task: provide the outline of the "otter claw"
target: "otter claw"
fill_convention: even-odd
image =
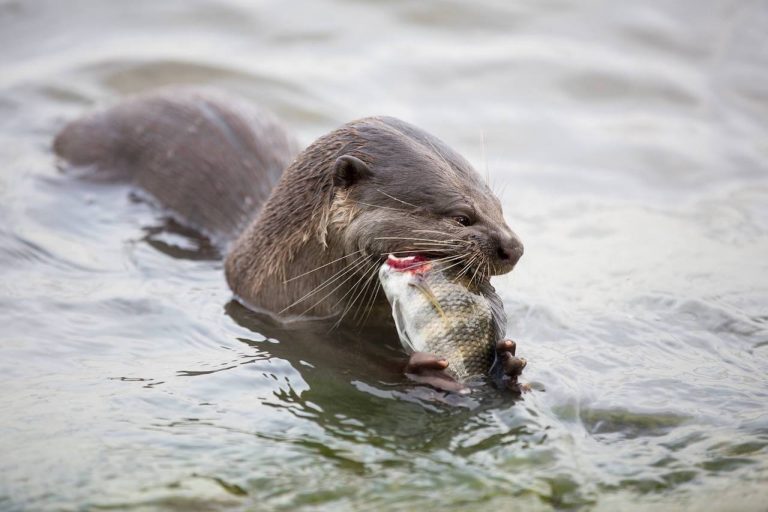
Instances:
[[[516,344],[513,340],[507,339],[503,339],[498,342],[496,346],[497,353],[501,353],[508,352],[514,356],[516,352]]]

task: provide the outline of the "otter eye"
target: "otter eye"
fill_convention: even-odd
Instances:
[[[471,221],[468,216],[463,215],[460,215],[452,217],[456,222],[464,226],[468,226],[471,225]]]

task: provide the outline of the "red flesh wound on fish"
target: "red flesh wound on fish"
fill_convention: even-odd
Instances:
[[[415,255],[399,258],[390,254],[387,259],[387,264],[393,269],[399,271],[423,272],[429,269],[432,265],[428,265],[429,259],[420,255]]]

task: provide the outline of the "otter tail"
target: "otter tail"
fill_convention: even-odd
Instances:
[[[67,125],[55,138],[54,149],[57,155],[72,166],[88,168],[86,176],[92,179],[129,182],[142,188],[175,214],[180,222],[202,232],[218,242],[227,242],[233,239],[264,203],[284,170],[297,155],[299,148],[295,140],[274,117],[248,104],[208,91],[170,89],[129,99],[109,109],[86,116]]]

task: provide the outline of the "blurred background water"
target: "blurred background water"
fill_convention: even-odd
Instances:
[[[195,1],[1,0],[0,16],[0,510],[395,510],[436,509],[765,510],[768,488],[768,5],[767,1],[477,1],[396,2],[199,0]],[[49,144],[64,122],[131,94],[173,84],[216,86],[273,110],[305,143],[351,119],[376,114],[399,116],[441,137],[489,175],[502,198],[508,222],[524,241],[527,253],[513,274],[494,280],[509,313],[508,331],[530,363],[523,376],[536,388],[518,402],[495,392],[451,406],[378,365],[378,356],[343,336],[321,344],[289,330],[259,331],[246,311],[232,303],[215,253],[122,187],[83,183],[58,171]]]

